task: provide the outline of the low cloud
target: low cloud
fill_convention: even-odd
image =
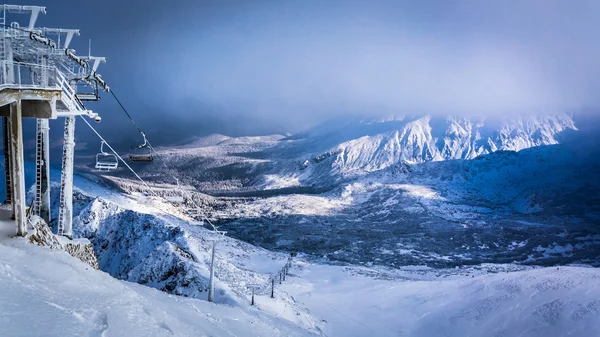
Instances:
[[[209,31],[189,30],[198,34],[191,51],[174,56],[178,61],[172,74],[176,86],[171,87],[170,95],[183,97],[192,107],[194,102],[201,102],[227,114],[242,113],[263,120],[276,121],[289,126],[312,124],[332,115],[348,112],[374,113],[495,114],[566,111],[597,105],[600,86],[600,52],[595,35],[600,29],[600,3],[593,1],[522,1],[516,2],[496,1],[464,2],[424,2],[420,5],[410,2],[345,2],[346,6],[337,3],[258,6],[242,17],[224,14],[211,25],[192,25]],[[342,14],[334,11],[346,8]],[[198,113],[191,107],[189,113]]]
[[[165,8],[153,0],[141,9],[134,4],[119,2],[120,11],[110,11],[110,1],[92,20],[115,22],[113,29],[129,34],[105,34],[101,23],[86,20],[76,24],[89,25],[83,35],[95,36],[94,51],[108,57],[108,63],[100,69],[141,127],[156,139],[182,138],[216,132],[234,135],[300,131],[329,118],[345,114],[460,114],[497,115],[570,111],[599,106],[600,74],[600,49],[597,34],[600,29],[600,2],[595,0],[449,1],[354,1],[350,0],[330,1],[212,1],[179,0],[178,5]],[[130,144],[140,137],[108,96],[96,109],[103,114],[103,123],[97,127],[112,138]],[[49,7],[49,18],[73,7]],[[73,20],[71,14],[59,22],[64,25]],[[82,41],[80,48],[87,48],[87,41]]]

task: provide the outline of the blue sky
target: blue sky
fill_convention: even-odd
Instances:
[[[204,0],[144,1],[42,1],[13,2],[47,6],[48,14],[39,18],[38,25],[81,29],[82,35],[73,42],[80,54],[86,54],[88,37],[92,39],[92,53],[109,58],[99,71],[147,133],[163,141],[216,132],[233,135],[299,131],[332,117],[349,113],[444,114],[498,114],[572,110],[597,105],[600,85],[600,52],[597,34],[600,29],[600,1],[523,0],[485,1],[464,0],[386,1],[250,1]],[[119,140],[136,139],[136,132],[106,93],[102,102],[92,107],[103,115],[101,130]]]

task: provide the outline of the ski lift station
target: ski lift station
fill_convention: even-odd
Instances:
[[[46,14],[46,8],[37,6],[0,5],[0,115],[2,119],[6,191],[5,205],[10,205],[17,236],[26,236],[29,216],[36,215],[50,223],[49,140],[49,119],[64,119],[64,138],[60,192],[60,205],[58,217],[58,234],[72,238],[72,197],[73,185],[74,137],[76,118],[80,118],[89,124],[87,118],[100,122],[99,115],[85,108],[83,102],[99,100],[98,90],[110,91],[108,87],[97,71],[99,64],[106,58],[91,56],[79,56],[70,46],[74,37],[79,35],[79,30],[73,29],[38,27],[36,23],[39,17]],[[36,168],[35,197],[28,215],[26,211],[26,191],[24,171],[23,138],[23,118],[36,118]],[[115,156],[104,152],[104,141],[97,159],[96,168],[102,170],[115,169],[118,164]]]
[[[73,237],[72,219],[75,121],[80,118],[101,140],[100,151],[96,156],[95,170],[108,171],[117,169],[120,162],[135,175],[142,184],[149,186],[123,159],[91,125],[89,118],[99,123],[101,119],[98,114],[86,108],[83,102],[99,100],[99,91],[110,92],[142,137],[144,143],[129,150],[129,161],[141,164],[153,162],[155,157],[161,159],[140,128],[97,72],[100,63],[105,62],[105,57],[91,56],[91,49],[86,57],[79,55],[70,46],[74,37],[79,36],[79,30],[73,29],[38,27],[36,23],[39,17],[46,14],[46,8],[38,6],[0,5],[0,115],[2,119],[6,197],[3,207],[11,207],[0,214],[0,220],[9,221],[1,218],[6,212],[15,222],[16,236],[26,236],[31,216],[36,215],[50,224],[49,119],[64,119],[64,135],[57,234],[69,238]],[[35,197],[27,213],[24,159],[23,118],[36,118]],[[201,212],[202,219],[199,225],[209,224],[212,229],[213,238],[208,300],[213,301],[214,296],[215,252],[217,243],[226,233],[220,230]],[[168,196],[168,202],[184,203],[184,196]],[[178,178],[172,177],[177,183],[176,192],[181,192]],[[200,207],[192,200],[195,210],[202,212]],[[274,287],[274,277],[270,281]]]

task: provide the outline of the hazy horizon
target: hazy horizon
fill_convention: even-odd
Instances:
[[[579,111],[584,108],[600,106],[597,92],[600,87],[600,47],[596,47],[595,32],[600,29],[600,2],[584,0],[570,3],[562,1],[411,1],[206,1],[178,0],[167,4],[152,0],[141,6],[134,3],[112,0],[96,3],[51,0],[41,1],[19,1],[11,3],[47,6],[47,14],[39,17],[38,26],[81,28],[81,36],[74,39],[73,45],[81,55],[87,53],[88,39],[92,39],[92,54],[108,57],[98,70],[149,137],[160,142],[218,133],[234,136],[290,132],[299,132],[329,119],[348,114],[388,114],[495,115]],[[140,137],[109,94],[105,93],[101,102],[88,105],[104,117],[98,128],[111,142],[136,142]],[[78,137],[91,138],[82,125],[78,130]]]

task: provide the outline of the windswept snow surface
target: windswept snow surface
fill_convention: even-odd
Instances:
[[[374,336],[455,337],[473,336],[528,337],[600,336],[600,269],[573,267],[523,269],[508,265],[487,266],[492,269],[468,268],[445,271],[432,271],[426,268],[410,268],[379,273],[367,268],[317,265],[298,262],[293,270],[289,281],[282,286],[282,290],[290,294],[299,305],[306,306],[312,313],[326,321],[323,332],[330,337]]]
[[[322,335],[333,337],[372,336],[413,336],[418,337],[441,336],[520,336],[527,337],[596,336],[600,334],[600,270],[580,267],[545,268],[541,269],[510,266],[484,266],[442,271],[419,267],[392,270],[312,264],[297,258],[286,281],[276,287],[276,300],[264,295],[257,295],[257,307],[219,305],[196,299],[168,295],[155,289],[115,279],[103,272],[95,270],[64,252],[28,244],[23,240],[4,236],[13,229],[13,223],[3,224],[0,241],[0,336],[290,336],[310,336],[310,327],[319,326]],[[248,262],[248,267],[269,266],[271,262],[262,255],[254,255]],[[310,317],[301,313],[310,312]]]
[[[231,306],[212,304],[202,300],[169,295],[155,289],[137,284],[118,280],[101,271],[97,271],[62,251],[56,251],[26,243],[23,239],[7,238],[4,234],[0,240],[0,336],[6,337],[29,336],[93,336],[104,337],[117,336],[121,337],[184,336],[306,336],[310,333],[284,320],[249,306]],[[15,225],[11,223],[1,223],[3,234],[11,231]]]

